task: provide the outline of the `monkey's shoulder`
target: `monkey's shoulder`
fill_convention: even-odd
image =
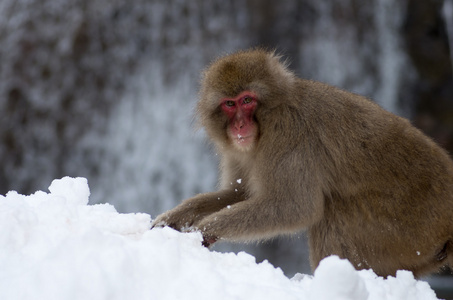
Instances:
[[[333,106],[342,105],[352,107],[352,106],[374,108],[372,109],[382,110],[382,108],[373,100],[367,97],[341,88],[325,83],[318,81],[306,79],[298,79],[297,86],[298,94],[300,98],[309,98],[325,105],[329,104]]]

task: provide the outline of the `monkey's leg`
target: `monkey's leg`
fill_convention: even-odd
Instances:
[[[191,227],[205,217],[222,209],[228,206],[244,200],[244,194],[242,191],[235,189],[225,190],[197,195],[184,201],[173,209],[158,216],[153,222],[152,227],[168,226],[180,231],[189,231],[193,229]]]

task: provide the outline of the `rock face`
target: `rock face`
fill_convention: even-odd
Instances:
[[[448,7],[444,1],[423,1],[409,0],[403,33],[406,41],[406,48],[412,63],[417,72],[417,79],[411,89],[412,106],[414,111],[415,124],[451,151],[453,150],[453,99],[452,62],[449,49],[449,40],[453,42],[453,32],[447,32],[446,22],[453,22],[452,18],[447,20],[442,12]]]

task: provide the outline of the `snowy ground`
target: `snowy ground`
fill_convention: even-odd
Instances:
[[[365,299],[399,299],[422,300],[437,299],[427,282],[416,281],[410,272],[400,271],[395,278],[382,279],[370,271],[356,271],[349,262],[335,257],[325,258],[313,276],[299,274],[291,279],[285,277],[281,270],[266,262],[257,264],[254,257],[245,253],[234,254],[213,252],[201,246],[201,236],[197,234],[182,234],[167,228],[149,230],[151,218],[148,214],[119,214],[110,204],[96,205],[87,205],[90,193],[86,178],[66,178],[54,180],[49,188],[50,193],[39,191],[28,197],[11,191],[0,199],[0,299],[173,299],[197,300],[206,299]]]

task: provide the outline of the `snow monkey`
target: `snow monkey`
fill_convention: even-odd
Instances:
[[[196,195],[155,219],[153,226],[169,226],[180,231],[200,230],[206,247],[219,240],[238,241],[253,241],[306,230],[308,234],[312,269],[316,268],[321,259],[332,254],[347,259],[358,269],[371,268],[380,276],[394,275],[398,269],[410,270],[417,276],[436,271],[447,265],[453,266],[453,164],[447,153],[405,119],[386,111],[367,98],[318,82],[298,78],[275,53],[259,49],[235,53],[215,60],[203,73],[197,111],[199,120],[220,156],[220,186],[219,191]]]

